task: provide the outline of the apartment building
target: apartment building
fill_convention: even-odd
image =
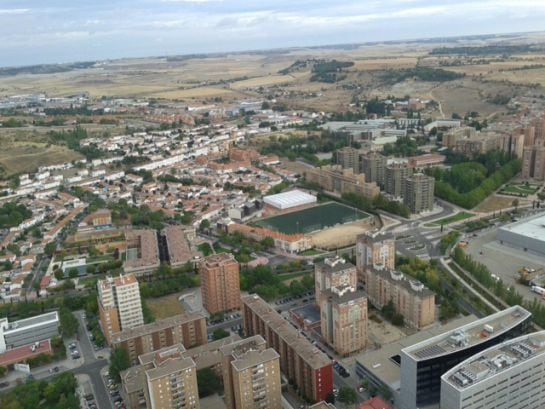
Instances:
[[[441,409],[492,409],[502,407],[513,409],[542,409],[545,405],[545,331],[540,331],[503,342],[471,357],[445,373],[441,378]]]
[[[335,151],[336,159],[336,163],[344,169],[352,169],[355,174],[361,173],[360,160],[360,155],[364,152],[360,150],[352,147],[343,147]]]
[[[367,299],[362,291],[357,291],[355,286],[345,285],[331,287],[331,288],[323,292],[320,304],[321,318],[321,332],[323,340],[328,344],[341,356],[347,356],[355,352],[359,352],[367,347],[367,328],[368,324],[367,305]]]
[[[130,273],[138,275],[151,272],[158,268],[160,264],[158,240],[156,230],[130,230],[125,233],[125,239],[127,243],[127,248],[125,256],[125,260],[123,266],[125,273]]]
[[[239,264],[235,259],[233,255],[228,253],[219,253],[206,258],[200,263],[198,268],[201,281],[201,289],[203,305],[210,314],[239,309],[240,307],[240,287]]]
[[[333,370],[332,361],[322,352],[301,335],[298,330],[281,317],[269,304],[256,295],[242,296],[244,328],[246,336],[260,335],[266,340],[267,346],[272,348],[280,354],[280,369],[288,379],[292,380],[298,391],[303,397],[315,401],[325,400],[333,390]]]
[[[226,403],[228,409],[282,409],[279,355],[274,349],[266,347],[266,341],[258,335],[219,348],[222,356],[222,370]]]
[[[415,156],[409,158],[408,162],[408,166],[414,168],[427,168],[437,166],[442,164],[446,161],[446,156],[438,154],[425,154],[421,155]]]
[[[368,183],[372,183],[373,182],[380,186],[384,186],[385,169],[387,164],[387,158],[376,152],[372,151],[365,154],[360,155],[360,169],[361,173],[365,174],[365,178]]]
[[[191,312],[178,315],[134,328],[129,328],[112,335],[111,343],[113,347],[121,348],[127,351],[132,364],[137,364],[138,356],[167,347],[181,343],[187,348],[192,348],[207,343],[207,338],[206,319],[205,315],[199,312]]]
[[[366,280],[365,272],[368,268],[372,268],[376,266],[381,266],[387,270],[391,270],[395,269],[395,258],[396,254],[395,243],[395,239],[391,234],[382,232],[367,232],[358,236],[356,242],[356,265],[359,281],[365,284]]]
[[[109,277],[98,281],[97,285],[98,291],[98,297],[99,313],[102,329],[108,343],[111,344],[113,335],[123,330],[137,327],[144,324],[142,308],[138,282],[134,274],[123,274],[115,278]]]
[[[367,197],[372,198],[376,196],[380,193],[380,187],[374,182],[368,183],[364,174],[354,174],[353,169],[342,169],[342,167],[337,165],[331,166],[326,166],[305,170],[303,175],[308,182],[319,184],[325,190],[342,194],[347,193],[353,193],[360,194]]]
[[[386,166],[385,171],[385,192],[397,198],[402,196],[404,192],[405,186],[405,179],[409,177],[413,174],[413,168],[407,164],[395,163],[390,165]]]
[[[121,373],[123,395],[130,408],[135,409],[200,409],[200,404],[198,392],[196,364],[191,358],[184,356],[185,350],[181,344],[140,356],[138,365],[130,368]]]
[[[186,237],[183,227],[178,225],[172,225],[162,229],[162,236],[164,236],[167,249],[168,259],[169,264],[174,268],[184,266],[187,262],[192,261],[193,255],[187,238]]]
[[[325,258],[323,262],[315,264],[315,295],[316,303],[319,307],[321,305],[322,293],[333,287],[346,285],[345,286],[357,287],[357,274],[356,267],[340,257]]]
[[[531,146],[524,146],[522,160],[522,177],[525,179],[533,179],[537,181],[541,181],[545,180],[545,140],[540,139],[536,139],[535,144]]]
[[[387,270],[383,268],[370,268],[366,270],[366,291],[370,301],[376,308],[380,309],[391,301],[396,311],[404,317],[405,323],[414,328],[420,329],[434,323],[435,321],[435,293],[427,288],[418,280],[407,278],[403,273],[393,270]]]
[[[410,209],[412,213],[419,213],[425,211],[429,211],[433,210],[434,204],[434,194],[435,178],[419,173],[411,176],[405,179],[405,188],[403,196],[403,203]]]

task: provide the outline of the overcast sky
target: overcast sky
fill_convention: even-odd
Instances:
[[[0,66],[7,66],[93,60],[111,58],[182,54],[360,42],[460,35],[545,30],[545,0],[0,0]]]

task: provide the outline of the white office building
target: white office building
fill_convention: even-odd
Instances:
[[[441,409],[493,409],[497,408],[520,409],[541,409],[545,407],[545,330],[513,339],[494,346],[479,353],[464,361],[447,372],[441,378]]]
[[[53,338],[59,335],[59,317],[57,311],[48,313],[25,319],[20,320],[9,323],[8,318],[0,318],[0,353],[3,353],[7,350],[31,344]]]

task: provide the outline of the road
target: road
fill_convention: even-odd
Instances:
[[[89,338],[89,334],[86,328],[86,324],[82,316],[81,310],[74,313],[80,324],[78,330],[78,334],[80,349],[80,353],[84,360],[84,364],[78,368],[71,371],[75,374],[84,374],[88,375],[94,390],[96,403],[99,409],[113,409],[113,406],[109,396],[109,393],[100,372],[102,368],[106,367],[108,363],[106,359],[98,359],[96,358],[93,346]]]

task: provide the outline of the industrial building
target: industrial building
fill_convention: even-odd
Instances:
[[[53,338],[59,335],[59,319],[58,312],[52,312],[16,321],[10,323],[7,318],[0,318],[0,354],[15,348],[32,344],[38,342]]]
[[[529,253],[541,256],[545,256],[545,216],[539,214],[538,216],[500,227],[498,230],[497,240],[500,244],[515,248]]]
[[[504,407],[511,409],[540,409],[545,407],[545,330],[510,340],[494,346],[471,357],[453,368],[441,377],[441,409],[492,409]]]
[[[414,409],[431,405],[438,404],[440,400],[441,376],[452,368],[470,357],[504,341],[525,334],[530,324],[531,313],[519,306],[514,306],[458,328],[453,331],[442,334],[406,348],[401,351],[401,380],[400,397],[401,409]]]

